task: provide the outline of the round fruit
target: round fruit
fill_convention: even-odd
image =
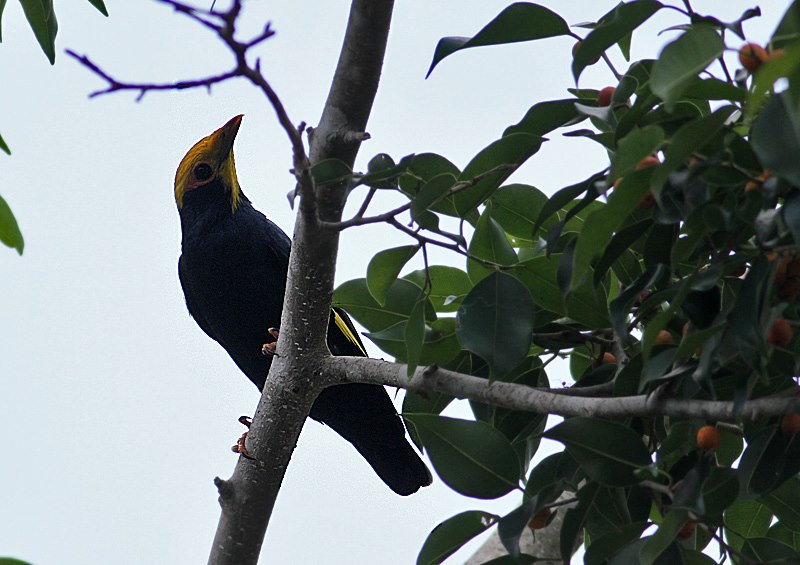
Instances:
[[[546,527],[549,517],[550,519],[551,511],[549,508],[544,508],[535,515],[528,523],[528,527],[532,530],[538,530]]]
[[[637,205],[637,209],[643,210],[652,208],[656,203],[656,201],[652,191],[648,191],[645,195],[639,202]]]
[[[698,430],[696,437],[697,444],[700,449],[708,451],[717,448],[720,444],[720,434],[716,427],[711,425],[705,425]]]
[[[745,185],[745,191],[747,192],[758,189],[762,187],[764,182],[771,177],[771,172],[765,170],[755,178],[757,179],[748,181]]]
[[[636,164],[634,167],[635,170],[641,170],[650,167],[655,166],[660,164],[660,160],[655,156],[651,155],[651,156],[646,157]]]
[[[758,69],[762,64],[768,60],[769,56],[764,48],[757,44],[749,43],[743,46],[739,51],[739,59],[743,67],[752,73]]]
[[[783,416],[781,422],[780,426],[783,433],[788,436],[792,436],[800,433],[800,413],[791,413]]]
[[[779,347],[786,347],[792,340],[794,331],[790,323],[784,318],[781,317],[774,320],[767,334],[767,341],[772,345]]]
[[[682,540],[686,540],[690,538],[693,534],[695,530],[695,524],[692,522],[686,522],[679,531],[677,535],[678,539]]]
[[[656,345],[674,345],[674,340],[670,332],[666,330],[661,330],[656,337],[654,343]]]
[[[595,358],[592,363],[592,368],[596,368],[603,365],[616,364],[616,357],[612,353],[608,352],[604,352],[602,355]]]
[[[610,106],[612,97],[615,91],[615,87],[608,86],[599,91],[597,99],[598,106]]]

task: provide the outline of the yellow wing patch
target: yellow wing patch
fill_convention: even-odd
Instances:
[[[341,315],[334,309],[333,310],[334,320],[337,327],[345,337],[357,347],[365,357],[368,356],[358,338],[351,330]]]

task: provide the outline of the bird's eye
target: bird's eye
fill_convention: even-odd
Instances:
[[[194,171],[194,175],[197,180],[202,181],[206,181],[212,177],[213,173],[211,166],[205,163],[201,163],[195,167]]]

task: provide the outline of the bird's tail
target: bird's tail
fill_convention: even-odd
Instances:
[[[430,471],[406,439],[404,426],[383,386],[363,384],[346,384],[327,388],[320,394],[311,411],[311,417],[328,425],[352,444],[367,461],[382,480],[397,494],[407,496],[432,483]]]

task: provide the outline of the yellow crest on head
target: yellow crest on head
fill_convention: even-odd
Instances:
[[[236,210],[241,200],[241,190],[236,173],[233,151],[233,144],[243,115],[237,115],[213,133],[194,144],[181,161],[176,172],[175,181],[175,199],[179,209],[183,207],[183,199],[186,192],[203,186],[215,180],[219,180],[230,194],[231,207],[232,211]],[[199,167],[206,164],[210,169]]]

